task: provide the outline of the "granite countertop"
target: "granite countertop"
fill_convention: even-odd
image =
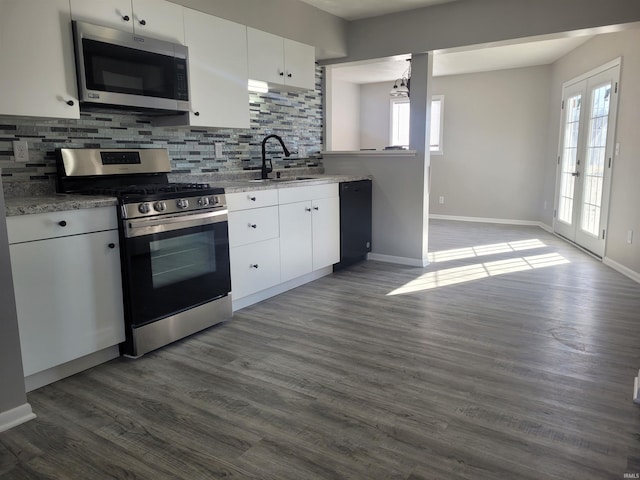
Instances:
[[[47,195],[18,196],[5,198],[5,212],[7,217],[13,216],[73,210],[117,205],[117,200],[113,197],[64,194],[51,194]],[[226,193],[242,192],[267,189],[277,189],[351,181],[371,179],[368,175],[350,175],[300,174],[300,180],[295,177],[284,177],[280,179],[271,179],[264,181],[254,181],[243,179],[211,181],[211,179],[201,178],[193,174],[188,181],[210,182],[211,186],[224,188]]]
[[[74,210],[80,209],[101,207],[108,206],[114,206],[118,203],[115,197],[62,194],[52,194],[50,195],[40,195],[16,197],[5,198],[5,212],[7,217],[13,216]]]
[[[284,177],[279,179],[275,178],[262,181],[252,180],[238,180],[219,182],[213,184],[217,187],[223,187],[226,193],[233,193],[269,189],[280,189],[296,187],[317,185],[333,183],[371,179],[371,176],[363,175],[332,175],[319,174],[315,175],[301,175],[298,177]]]

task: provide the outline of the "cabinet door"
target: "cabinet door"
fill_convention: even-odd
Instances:
[[[312,272],[312,247],[311,202],[298,202],[279,206],[280,220],[280,246],[281,268],[281,278],[283,282]]]
[[[109,248],[110,243],[118,247],[118,230],[107,231],[10,245],[10,252],[25,377],[125,341],[119,253],[118,248]]]
[[[339,197],[330,197],[312,201],[312,225],[313,239],[312,243],[313,251],[313,271],[331,265],[340,261],[340,216]]]
[[[247,39],[245,26],[190,9],[184,9],[185,40],[189,50],[189,66],[192,110],[189,114],[190,125],[210,127],[241,128],[249,128],[249,96],[247,88]]]
[[[68,0],[0,0],[0,66],[0,112],[4,115],[14,115],[65,118],[79,118],[79,108],[78,101],[69,6]]]
[[[283,38],[275,35],[257,30],[249,27],[247,28],[248,48],[248,68],[249,78],[277,84],[284,84],[285,69],[284,66],[284,45]]]
[[[235,300],[277,285],[280,281],[280,255],[278,238],[272,239],[230,249],[230,258],[232,289],[232,294]]]
[[[131,5],[131,0],[70,0],[71,14],[73,20],[85,22],[126,31],[133,33],[133,19]]]
[[[132,18],[134,31],[137,35],[146,36],[176,43],[185,44],[185,39],[183,17],[183,6],[163,0],[132,0],[133,14]]]
[[[315,87],[315,51],[314,47],[284,38],[284,40],[285,83],[288,86],[313,90]]]

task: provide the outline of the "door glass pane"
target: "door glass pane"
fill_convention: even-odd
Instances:
[[[150,241],[150,251],[153,289],[155,289],[187,280],[216,271],[215,242],[212,232],[203,232],[166,239]]]
[[[576,172],[577,164],[578,137],[580,121],[581,99],[581,93],[567,99],[567,108],[564,135],[564,142],[562,150],[560,188],[560,192],[558,214],[558,219],[566,223],[572,224],[574,192],[575,190],[575,179],[574,172]]]
[[[581,221],[581,229],[595,236],[599,235],[602,199],[602,192],[604,179],[608,125],[608,120],[611,92],[611,82],[593,89],[589,124],[584,171],[584,191],[582,200]]]

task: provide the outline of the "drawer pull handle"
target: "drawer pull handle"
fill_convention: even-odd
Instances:
[[[60,227],[65,227],[67,226],[67,222],[64,220],[61,221],[59,221],[58,224]]]
[[[259,267],[259,265],[257,264],[252,264],[251,263],[250,268],[253,268],[258,269]]]
[[[115,243],[109,243],[108,246],[108,248],[113,249],[115,248]]]
[[[257,225],[255,224],[251,224],[250,222],[249,227],[255,229],[257,228]]]
[[[250,200],[255,202],[256,201],[256,197],[254,196],[249,196],[249,198]]]

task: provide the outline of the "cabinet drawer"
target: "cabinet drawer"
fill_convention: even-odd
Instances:
[[[338,183],[333,183],[327,184],[306,186],[282,188],[279,191],[279,203],[284,204],[302,201],[305,201],[322,198],[337,197],[339,194],[339,190]]]
[[[279,238],[232,248],[230,250],[232,292],[234,300],[263,290],[276,285],[280,283],[280,267]]]
[[[278,203],[278,191],[274,189],[270,189],[266,190],[260,190],[245,192],[227,193],[226,198],[229,211],[234,211],[262,207],[277,205]]]
[[[230,248],[279,237],[278,206],[272,206],[272,207],[258,208],[232,212],[229,213],[229,240]]]
[[[115,207],[99,207],[93,208],[38,214],[24,215],[7,217],[7,224],[9,243],[12,244],[30,241],[61,237],[99,231],[114,230],[118,228]]]

